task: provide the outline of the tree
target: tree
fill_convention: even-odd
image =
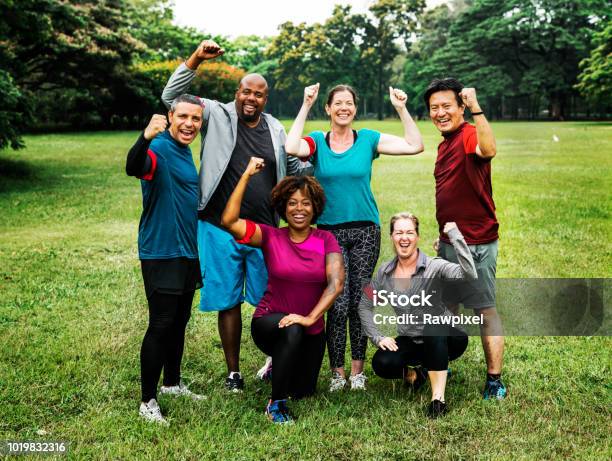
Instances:
[[[608,108],[612,105],[612,21],[608,21],[606,27],[601,31],[595,34],[593,38],[593,47],[589,57],[584,59],[580,64],[582,71],[578,78],[579,83],[575,86],[588,100],[597,105]]]

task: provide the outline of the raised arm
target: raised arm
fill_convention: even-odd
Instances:
[[[478,277],[475,265],[469,248],[463,236],[454,222],[447,222],[444,227],[443,232],[447,234],[456,253],[458,258],[459,264],[455,264],[444,260],[440,268],[440,275],[446,279],[477,279]]]
[[[148,152],[150,143],[157,135],[165,130],[167,126],[167,120],[165,115],[158,114],[154,114],[145,130],[139,137],[128,153],[126,161],[126,175],[133,176],[145,179],[152,179],[152,175],[154,167],[153,161]],[[149,174],[150,178],[147,177]]]
[[[285,149],[287,154],[304,158],[309,156],[311,152],[310,147],[306,141],[302,139],[303,130],[309,112],[317,98],[319,89],[319,83],[306,87],[304,91],[304,100],[299,112],[287,136],[285,144]]]
[[[256,157],[251,157],[250,162],[231,195],[227,203],[221,218],[221,225],[229,231],[235,239],[246,239],[245,243],[251,246],[257,247],[261,247],[262,234],[260,226],[256,224],[254,229],[249,229],[247,225],[247,221],[239,217],[241,204],[246,188],[251,177],[263,169],[265,165],[263,159]]]
[[[326,267],[327,287],[323,292],[319,300],[308,316],[303,316],[296,314],[290,314],[282,318],[279,323],[280,328],[286,327],[295,324],[300,324],[307,328],[313,325],[332,305],[343,290],[345,275],[343,258],[341,253],[330,253],[326,255]]]
[[[465,88],[460,92],[460,96],[464,102],[465,106],[472,112],[477,133],[478,143],[476,150],[476,154],[483,159],[492,159],[496,154],[496,143],[494,135],[489,123],[478,102],[476,96],[476,92],[474,88]]]
[[[186,92],[195,77],[195,72],[200,64],[205,60],[213,59],[224,54],[224,50],[215,42],[211,40],[203,40],[187,61],[179,66],[172,75],[168,81],[162,93],[162,102],[169,108],[175,98]],[[207,111],[205,110],[204,118],[207,118]]]
[[[377,150],[379,154],[396,155],[412,155],[420,153],[424,150],[424,147],[421,135],[414,121],[410,115],[406,107],[407,97],[405,93],[401,90],[389,87],[390,97],[391,102],[398,114],[402,123],[404,131],[404,138],[398,136],[382,133],[378,145]]]

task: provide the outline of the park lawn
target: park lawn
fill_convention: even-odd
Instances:
[[[480,396],[484,374],[483,355],[478,338],[472,338],[467,353],[454,364],[446,396],[452,411],[443,419],[430,422],[422,412],[428,400],[428,388],[413,396],[399,384],[376,378],[368,365],[368,393],[325,393],[328,376],[325,366],[321,375],[319,396],[292,405],[300,419],[292,426],[277,427],[264,421],[263,408],[270,388],[252,377],[264,358],[251,341],[248,327],[251,308],[244,308],[242,369],[247,381],[247,391],[238,397],[223,392],[224,366],[215,315],[194,311],[188,328],[183,368],[186,381],[209,399],[199,403],[161,398],[161,405],[172,425],[166,429],[142,422],[137,416],[139,396],[139,348],[148,318],[136,249],[136,237],[142,197],[137,181],[124,175],[125,155],[137,132],[53,134],[26,137],[27,150],[0,153],[0,440],[69,440],[69,459],[455,459],[478,458],[525,459],[609,459],[612,455],[610,444],[610,339],[606,337],[507,337],[504,376],[510,395],[504,402],[484,402]],[[610,277],[611,246],[610,241],[612,124],[600,123],[494,123],[499,153],[493,164],[493,188],[501,224],[498,277]],[[423,247],[427,253],[436,234],[433,170],[438,137],[430,123],[421,122],[427,151],[414,158],[382,157],[374,163],[373,188],[381,211],[384,236],[388,218],[396,211],[409,210],[420,216]],[[365,122],[356,124],[400,135],[399,121]],[[390,257],[391,247],[384,238],[381,261]],[[326,129],[326,122],[310,122],[309,129]]]

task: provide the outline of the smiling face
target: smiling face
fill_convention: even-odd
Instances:
[[[266,80],[261,76],[257,74],[250,74],[243,78],[238,89],[235,94],[235,103],[238,116],[241,120],[248,124],[258,124],[260,115],[264,110],[268,95],[268,86]]]
[[[401,218],[394,222],[394,227],[391,236],[395,252],[400,259],[410,259],[418,249],[419,236],[416,229],[415,224],[412,219]]]
[[[464,111],[465,107],[458,104],[457,97],[454,91],[450,90],[446,90],[433,93],[430,97],[429,102],[430,112],[430,117],[435,126],[442,134],[455,132],[464,121]]]
[[[175,110],[168,113],[168,117],[170,122],[169,132],[173,138],[182,144],[187,145],[194,141],[202,125],[203,110],[202,106],[186,102],[177,103]]]
[[[310,226],[313,218],[313,206],[310,197],[307,195],[306,190],[298,190],[289,197],[286,206],[286,220],[289,226],[290,227],[296,230],[302,230]]]
[[[351,125],[356,113],[356,107],[354,98],[350,91],[343,90],[335,92],[330,104],[326,104],[325,108],[326,112],[331,119],[332,125],[343,126]]]

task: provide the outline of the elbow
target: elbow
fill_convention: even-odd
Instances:
[[[285,148],[285,152],[289,155],[297,155],[298,153],[298,149],[296,149],[294,144],[289,142],[286,142],[284,148]]]
[[[234,222],[234,220],[230,219],[224,212],[223,214],[220,221],[221,226],[226,229],[229,230]]]

